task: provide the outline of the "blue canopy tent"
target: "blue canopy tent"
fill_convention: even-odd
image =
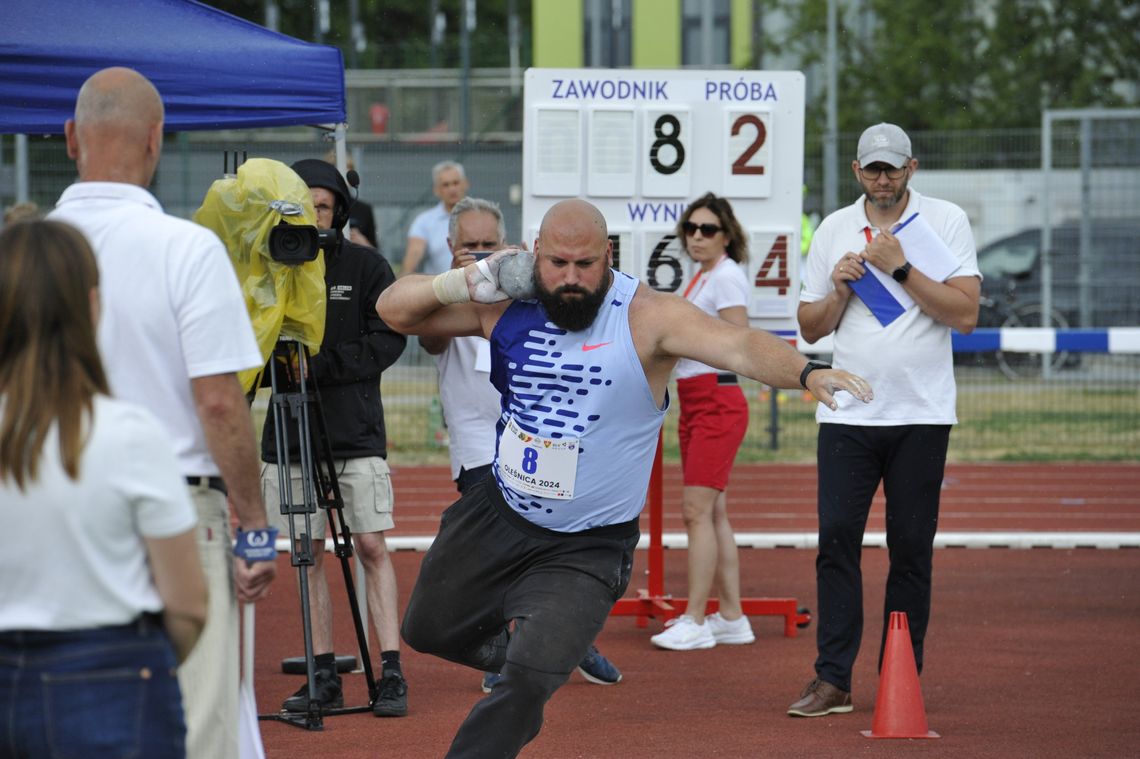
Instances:
[[[98,69],[119,65],[134,68],[151,80],[164,98],[167,131],[235,129],[295,125],[339,125],[346,120],[343,58],[337,48],[298,41],[192,0],[6,0],[0,32],[0,133],[59,134],[73,113],[76,94],[83,81]]]
[[[161,93],[165,107],[165,128],[169,132],[311,125],[335,132],[337,164],[343,173],[347,159],[344,144],[346,114],[343,59],[338,48],[299,41],[192,0],[5,0],[0,33],[0,133],[16,134],[16,200],[28,199],[27,134],[62,134],[65,121],[72,116],[78,90],[89,75],[108,66],[128,66],[147,76]]]

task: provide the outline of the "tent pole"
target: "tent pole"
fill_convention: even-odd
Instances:
[[[334,140],[335,162],[337,169],[343,177],[347,175],[347,160],[346,137],[347,123],[339,123],[334,127],[333,136]],[[342,230],[346,238],[350,232],[346,221],[346,227]]]
[[[29,150],[27,134],[15,134],[15,198],[17,203],[28,202],[30,194],[29,165]]]

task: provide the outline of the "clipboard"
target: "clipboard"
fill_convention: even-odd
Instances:
[[[908,262],[935,281],[943,282],[961,268],[961,264],[952,251],[917,211],[896,227],[893,233],[898,238]],[[866,266],[869,275],[850,282],[851,287],[884,327],[890,324],[915,304],[914,300],[891,275],[873,266]]]

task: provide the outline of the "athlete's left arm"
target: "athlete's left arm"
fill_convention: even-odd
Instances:
[[[678,358],[689,358],[748,377],[778,388],[800,388],[800,376],[808,360],[784,340],[765,331],[738,326],[708,315],[678,296],[653,291],[643,285],[631,306],[631,324],[636,345],[652,352],[651,363],[659,367],[664,363],[670,370]],[[833,392],[846,390],[867,403],[871,400],[871,389],[866,381],[844,370],[822,369],[808,373],[808,387],[820,401],[833,406]]]

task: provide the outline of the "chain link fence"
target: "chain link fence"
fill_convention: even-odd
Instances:
[[[1048,178],[1042,168],[1041,129],[990,132],[932,132],[911,134],[920,169],[913,182],[921,192],[960,204],[970,216],[986,277],[982,326],[1007,328],[1042,325],[1040,272],[1042,225],[1051,224],[1052,307],[1062,318],[1052,326],[1096,328],[1139,325],[1140,259],[1140,215],[1140,118],[1058,122],[1051,133],[1052,160]],[[951,438],[951,457],[957,460],[1135,460],[1140,450],[1140,356],[1134,353],[1032,353],[992,350],[957,355],[960,424]],[[465,164],[473,195],[495,200],[503,208],[509,237],[517,239],[521,232],[522,143],[516,135],[466,144],[350,136],[349,153],[361,177],[360,199],[373,207],[381,251],[396,269],[402,261],[407,230],[416,213],[435,204],[429,170],[440,160],[457,160]],[[169,135],[153,190],[168,212],[189,218],[212,182],[223,175],[223,155],[237,153],[286,161],[327,155],[332,146],[317,129],[297,128],[260,133]],[[432,402],[436,395],[435,365],[413,338],[400,361],[385,374],[382,385],[393,463],[446,463],[446,431]],[[753,414],[740,461],[813,461],[815,453],[814,403],[793,391],[774,392],[755,382],[743,383]],[[29,137],[29,198],[47,210],[75,175],[61,138]],[[819,139],[808,138],[805,166],[805,213],[821,216],[822,152]],[[841,202],[853,202],[859,190],[849,168],[859,134],[842,134],[839,143],[841,190]],[[0,143],[0,204],[14,202],[14,140],[5,136]],[[666,460],[677,460],[675,408],[666,419]],[[1084,259],[1085,269],[1066,263]]]

